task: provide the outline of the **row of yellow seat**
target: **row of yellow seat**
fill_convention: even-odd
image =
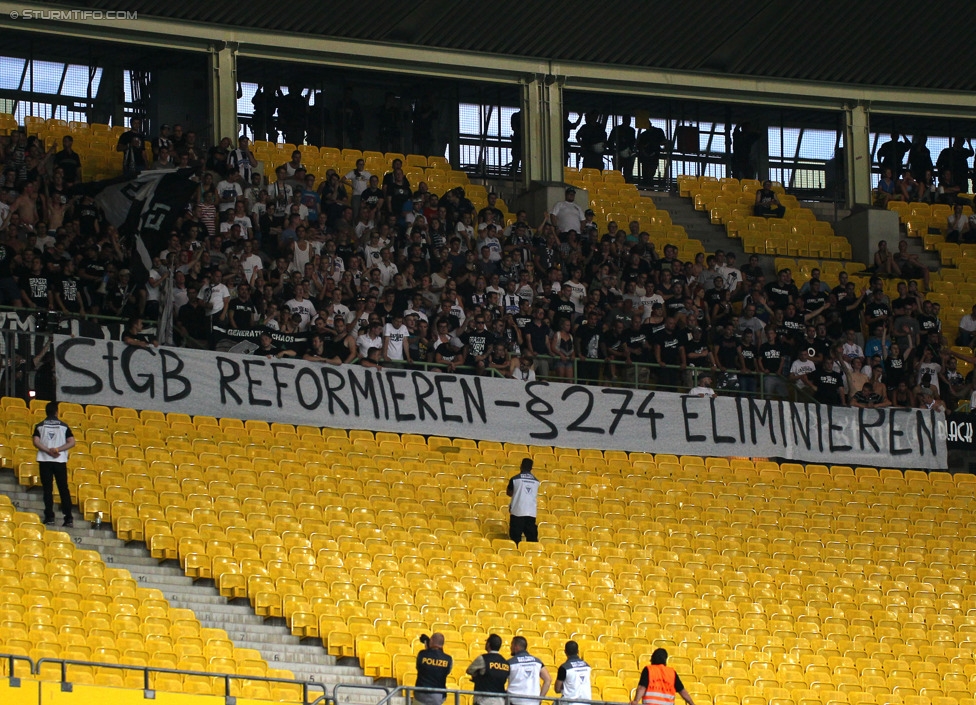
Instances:
[[[789,654],[805,670],[819,652],[845,657],[925,663],[964,675],[962,652],[974,638],[966,612],[974,607],[968,511],[976,486],[968,476],[729,459],[561,451],[404,437],[370,436],[373,443],[389,443],[390,456],[365,456],[350,449],[317,451],[316,462],[262,456],[286,429],[268,429],[249,455],[240,446],[207,455],[215,464],[175,463],[170,445],[141,447],[146,472],[129,475],[101,466],[114,458],[90,455],[93,464],[73,466],[84,487],[101,493],[118,531],[129,538],[144,539],[158,558],[178,558],[190,576],[212,576],[223,595],[249,598],[259,614],[285,617],[295,635],[321,637],[330,653],[359,657],[370,675],[410,678],[416,634],[434,628],[446,633],[450,652],[472,655],[486,632],[523,633],[543,648],[572,637],[605,645],[609,667],[597,669],[603,696],[617,695],[631,665],[645,660],[649,646],[667,645],[676,659],[689,659],[690,679],[701,685],[700,700],[715,705],[726,686],[799,688],[788,674],[699,670],[694,655],[725,648],[753,661]],[[539,545],[507,542],[504,483],[522,453],[535,455],[544,483]],[[219,422],[163,418],[168,423],[222,429]],[[71,408],[84,413],[86,423],[117,415]],[[257,459],[278,462],[278,470],[257,470]],[[820,679],[833,695],[848,684]],[[596,663],[606,665],[599,648],[591,645]],[[161,420],[136,416],[144,426]]]
[[[637,221],[642,231],[648,231],[658,250],[669,242],[677,245],[688,238],[684,228],[672,226],[670,215],[667,211],[658,210],[652,198],[639,192],[636,185],[626,182],[622,173],[616,170],[599,170],[591,168],[575,169],[567,166],[564,170],[564,180],[574,186],[587,191],[589,196],[588,207],[594,210],[594,223],[605,233],[609,221],[615,221],[623,233],[627,231],[628,224],[632,221]]]
[[[946,220],[953,212],[953,206],[946,204],[930,204],[922,202],[909,203],[891,200],[887,202],[886,209],[898,214],[900,222],[904,224],[914,218],[941,218],[943,225]],[[963,212],[968,216],[973,214],[972,204],[966,204]]]
[[[479,210],[487,204],[487,193],[482,186],[471,184],[465,171],[453,169],[445,157],[351,149],[340,149],[335,147],[276,143],[258,140],[254,142],[253,148],[256,159],[265,164],[265,174],[273,181],[275,167],[291,160],[291,153],[297,149],[302,152],[302,161],[310,172],[322,180],[330,168],[343,176],[355,168],[357,160],[364,159],[365,170],[380,177],[391,170],[393,160],[399,159],[403,164],[404,173],[414,189],[420,181],[426,182],[431,191],[439,194],[458,185],[464,188],[467,196]],[[497,207],[506,213],[506,221],[511,218],[503,201]]]
[[[830,223],[818,220],[811,210],[802,206],[794,196],[786,194],[781,184],[773,183],[773,189],[787,210],[783,219],[756,218],[753,213],[756,190],[762,186],[759,181],[708,177],[680,176],[678,180],[679,195],[692,198],[696,210],[708,213],[711,223],[725,226],[728,237],[741,240],[744,253],[757,254],[826,257],[839,260],[849,260],[852,255],[850,242],[846,238],[836,236]]]
[[[258,161],[266,162],[266,173],[273,179],[274,167],[291,159],[291,154],[296,148],[302,151],[302,158],[311,173],[322,179],[329,168],[335,168],[342,175],[355,168],[356,160],[361,158],[366,161],[366,169],[380,175],[388,171],[393,160],[400,159],[411,183],[415,184],[421,180],[427,181],[433,191],[440,192],[454,186],[472,187],[465,171],[453,170],[445,157],[353,150],[307,145],[279,144],[256,140],[252,147]],[[121,173],[121,161],[115,148],[119,136],[125,131],[124,127],[34,117],[28,116],[24,121],[28,134],[42,137],[47,145],[60,145],[62,138],[69,135],[73,138],[75,151],[82,157],[85,177],[89,180],[116,176]],[[17,122],[11,114],[0,120],[0,127],[5,133],[17,128]],[[480,208],[486,205],[486,200],[482,198],[477,201]]]
[[[334,162],[342,161],[355,163],[358,159],[381,163],[388,168],[394,160],[399,159],[404,167],[429,168],[437,168],[449,171],[451,167],[449,160],[442,156],[430,156],[392,152],[385,153],[376,151],[348,148],[342,149],[326,146],[318,147],[311,145],[297,145],[290,143],[278,143],[261,140],[255,140],[251,146],[256,155],[267,155],[283,163],[291,160],[291,155],[296,149],[302,152],[302,160],[316,159]]]
[[[826,257],[841,261],[851,259],[851,245],[845,238],[837,236],[823,237],[815,235],[812,231],[802,232],[795,235],[770,235],[762,233],[743,232],[734,225],[735,221],[729,221],[729,226],[741,240],[743,251],[747,254],[763,254],[781,256]]]
[[[677,177],[678,190],[680,197],[691,197],[694,191],[704,191],[714,193],[725,193],[730,194],[751,193],[754,199],[756,191],[762,187],[762,183],[754,179],[739,179],[732,177],[721,178],[706,176],[698,176],[682,174]],[[778,195],[785,195],[785,190],[781,183],[772,181],[772,188]]]
[[[414,632],[441,626],[456,644],[463,635],[516,626],[550,639],[604,635],[647,639],[671,629],[684,635],[674,650],[679,659],[696,646],[690,635],[711,639],[762,636],[758,616],[745,627],[701,622],[688,611],[718,603],[698,596],[720,585],[722,601],[747,597],[736,583],[757,585],[745,604],[775,603],[829,607],[835,590],[849,593],[838,604],[866,613],[862,619],[875,620],[874,614],[953,617],[972,599],[952,582],[967,579],[970,561],[963,542],[955,546],[945,537],[966,535],[955,512],[962,513],[975,485],[950,475],[769,463],[762,461],[601,454],[599,470],[560,468],[560,463],[587,462],[577,454],[540,450],[546,511],[561,521],[542,520],[543,543],[517,550],[506,540],[502,484],[511,467],[497,468],[497,460],[512,460],[502,445],[456,449],[492,462],[410,460],[407,438],[400,438],[403,452],[378,466],[365,457],[325,450],[316,466],[288,466],[290,474],[212,466],[199,478],[176,478],[180,466],[158,466],[176,500],[178,485],[186,507],[131,503],[137,514],[112,519],[134,521],[159,557],[178,557],[192,575],[208,569],[226,595],[249,596],[259,613],[286,616],[297,635],[320,635],[333,653],[360,656],[376,676],[407,667]],[[768,644],[812,637],[839,650],[837,634],[766,621]],[[945,634],[922,621],[924,636],[916,637],[916,622],[908,622],[891,646],[930,646]],[[908,581],[900,592],[874,594],[894,572],[904,578],[918,562],[934,596]],[[656,614],[640,614],[636,607],[656,593],[667,597]],[[846,653],[869,637],[856,629],[843,635]],[[109,484],[112,491],[149,492],[148,488]],[[644,657],[643,644],[627,644],[631,658]],[[887,520],[905,535],[884,532]],[[871,506],[883,497],[889,499],[884,511]],[[121,480],[108,469],[105,483]],[[894,644],[918,638],[927,644]],[[645,579],[648,571],[667,582]],[[821,582],[800,583],[807,574]],[[711,576],[691,583],[692,574]]]
[[[968,314],[976,300],[976,289],[964,289],[965,282],[976,279],[976,245],[945,242],[948,226],[947,219],[954,209],[948,204],[907,203],[898,201],[888,201],[887,209],[897,213],[906,237],[919,239],[924,249],[938,253],[942,269],[931,274],[933,282],[932,291],[925,295],[927,299],[938,302],[941,306],[940,318],[950,331],[954,331],[962,317]],[[973,212],[972,203],[964,204],[963,213],[970,217]],[[946,288],[938,285],[940,280],[946,282]],[[964,375],[972,368],[967,365]]]
[[[0,495],[0,652],[37,659],[67,659],[108,664],[291,678],[290,672],[270,669],[259,652],[235,647],[224,630],[203,628],[191,609],[173,609],[158,590],[141,588],[128,571],[108,567],[97,552],[77,549],[67,534],[46,530],[34,515],[17,512],[6,496]],[[142,688],[145,680],[141,671],[71,665],[68,678],[74,683]],[[223,694],[223,683],[204,676],[151,674],[150,685],[162,691]],[[301,700],[300,686],[281,684],[271,689],[264,683],[240,680],[233,685],[235,694],[270,699]],[[37,677],[26,672],[25,662],[16,662],[16,676],[60,681],[60,663],[43,664]]]

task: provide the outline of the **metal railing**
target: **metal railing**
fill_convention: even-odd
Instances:
[[[712,367],[665,365],[649,362],[573,357],[571,378],[556,374],[555,368],[562,358],[549,355],[534,355],[536,359],[547,363],[548,371],[545,375],[538,374],[539,378],[552,382],[680,392],[697,385],[700,377],[705,374],[712,377],[717,392],[769,399],[789,399],[794,401],[813,402],[813,398],[783,376],[759,371],[723,370]],[[34,389],[33,376],[37,368],[37,357],[55,332],[85,337],[87,331],[77,328],[72,322],[83,320],[78,316],[56,315],[40,324],[36,317],[32,325],[29,319],[44,310],[0,306],[0,313],[13,312],[24,321],[23,327],[0,329],[0,394],[7,396],[24,396],[17,386]],[[380,367],[419,369],[426,372],[451,371],[451,363],[419,361],[379,362]],[[453,371],[463,374],[479,374],[498,379],[509,377],[504,372],[486,365],[481,372],[472,364],[453,365]],[[83,319],[100,324],[124,325],[129,319],[99,315]],[[662,371],[672,380],[660,379]],[[356,364],[361,360],[357,357],[349,364]]]
[[[781,375],[760,371],[722,370],[712,366],[674,365],[661,365],[656,363],[572,357],[572,378],[566,378],[554,373],[554,365],[562,359],[549,355],[537,355],[535,359],[545,361],[550,365],[548,373],[544,378],[548,381],[581,384],[681,392],[697,385],[700,378],[707,375],[713,379],[715,392],[746,396],[753,396],[763,399],[784,399],[814,403],[814,398]],[[657,379],[662,371],[678,378],[679,382],[671,383]],[[596,378],[581,375],[580,367],[597,370]],[[610,369],[610,376],[604,373]]]
[[[391,362],[381,362],[379,366],[389,368],[400,368],[419,369],[426,372],[431,371],[441,371],[450,369],[450,363],[425,362],[415,361],[411,363],[404,361],[395,361]],[[482,375],[499,378],[506,378],[503,374],[496,369],[486,366],[483,371]],[[467,365],[456,365],[455,370],[462,373],[471,374],[476,374],[477,370],[475,366]],[[360,360],[360,358],[356,358],[351,365]]]
[[[60,323],[76,320],[92,321],[96,323],[106,322],[126,323],[131,319],[127,317],[112,316],[107,314],[77,313],[66,313],[57,309],[22,307],[16,307],[4,305],[0,305],[0,312],[14,312],[24,316],[32,315],[36,317],[43,316]],[[145,323],[156,323],[155,319],[140,319]]]
[[[151,674],[161,674],[202,677],[223,681],[223,698],[248,697],[243,693],[232,693],[231,682],[243,681],[267,683],[278,683],[302,688],[302,704],[307,705],[322,702],[333,702],[336,696],[335,691],[343,686],[335,686],[331,695],[324,684],[315,682],[264,676],[231,674],[214,672],[106,663],[83,660],[52,658],[46,657],[34,661],[28,657],[12,654],[0,653],[0,662],[6,662],[10,673],[9,678],[16,678],[14,671],[15,662],[22,661],[29,664],[31,675],[40,676],[43,665],[54,664],[60,668],[60,681],[63,686],[70,684],[69,667],[79,667],[141,672],[143,679],[143,690],[149,692],[156,690],[151,681]],[[312,690],[322,693],[311,700]],[[374,686],[349,686],[363,688],[371,688]],[[385,692],[389,689],[382,688]]]
[[[451,689],[437,689],[403,685],[388,690],[387,695],[374,705],[391,705],[396,698],[403,698],[406,705],[412,705],[415,701],[425,705],[424,701],[416,699],[416,693],[444,695],[444,705],[467,705],[462,702],[462,698],[472,698],[476,701],[480,699],[493,699],[506,705],[511,705],[513,700],[518,701],[519,705],[523,705],[527,702],[536,703],[551,703],[561,699],[558,694],[542,696],[524,695],[507,693],[493,693],[469,690]],[[574,705],[605,705],[612,702],[605,699],[591,700],[573,698],[570,702]]]
[[[393,689],[388,687],[376,684],[337,684],[333,689],[332,698],[318,699],[310,705],[318,705],[318,703],[323,702],[327,705],[335,705],[341,702],[347,703],[354,702],[351,697],[358,691],[382,691],[384,695],[380,702],[385,702]],[[342,701],[341,697],[343,694],[347,694],[347,698]]]
[[[35,662],[30,657],[12,654],[0,653],[0,663],[5,662],[7,665],[8,676],[7,677],[13,686],[19,685],[19,677],[16,676],[15,665],[18,662],[25,662],[28,664],[30,673],[34,675],[36,666]]]
[[[121,317],[99,314],[72,314],[52,309],[0,306],[0,319],[4,319],[0,331],[0,391],[7,396],[23,396],[16,393],[16,375],[21,374],[31,380],[37,365],[36,357],[53,334],[58,333],[81,337],[110,337],[116,333],[121,340],[121,335],[130,319]],[[141,319],[145,326],[144,333],[151,334],[155,331],[156,321],[151,319]],[[29,389],[34,389],[34,384],[28,384]],[[16,319],[11,321],[10,314]]]

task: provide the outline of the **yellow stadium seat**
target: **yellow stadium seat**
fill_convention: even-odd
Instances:
[[[416,636],[434,629],[444,632],[455,660],[478,655],[486,632],[528,635],[531,650],[553,668],[566,640],[576,638],[594,669],[594,694],[609,702],[628,702],[640,666],[663,644],[700,705],[864,705],[897,689],[901,703],[961,705],[976,669],[969,570],[976,562],[965,512],[976,490],[972,476],[872,468],[546,447],[411,435],[145,414],[135,418],[144,427],[166,423],[190,448],[142,437],[137,428],[108,425],[134,416],[123,413],[102,423],[110,436],[73,455],[72,487],[87,518],[100,507],[121,538],[144,542],[157,560],[178,560],[187,576],[212,579],[221,596],[249,601],[258,615],[284,619],[293,635],[319,639],[332,656],[357,658],[368,676],[413,679]],[[86,654],[137,663],[214,668],[253,678],[275,673],[258,656],[237,648],[223,631],[203,629],[190,612],[180,615],[92,553],[84,558],[66,538],[51,541],[36,519],[8,528],[22,516],[0,497],[0,650]],[[535,458],[544,480],[540,501],[540,543],[514,545],[508,538],[503,481],[525,455]],[[92,669],[79,678],[116,687],[142,687],[134,679]],[[214,692],[210,679],[185,676],[181,692]],[[254,687],[251,694],[279,698],[294,686]],[[104,409],[88,408],[84,421],[109,418]],[[816,264],[788,259],[796,274]],[[160,680],[158,686],[178,690],[176,681]]]

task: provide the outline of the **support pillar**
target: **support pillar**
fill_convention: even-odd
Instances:
[[[527,187],[533,181],[563,181],[563,136],[563,96],[562,83],[553,76],[537,75],[521,85],[521,108],[523,119],[523,185]]]
[[[217,144],[224,137],[230,137],[235,145],[239,129],[237,118],[237,75],[236,71],[237,45],[233,43],[219,42],[212,45],[210,53],[210,84],[211,136],[212,144]]]
[[[862,105],[844,107],[845,129],[845,145],[846,195],[848,208],[857,205],[870,205],[872,201],[871,185],[870,121],[868,108]]]

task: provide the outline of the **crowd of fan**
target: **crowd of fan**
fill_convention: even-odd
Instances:
[[[671,244],[659,252],[636,221],[600,230],[569,189],[538,224],[531,225],[524,210],[509,224],[490,193],[487,206],[477,211],[460,187],[436,195],[424,183],[410,184],[397,160],[387,174],[368,174],[361,163],[346,175],[330,171],[321,183],[303,167],[300,150],[285,164],[269,165],[273,180],[261,174],[245,137],[233,149],[228,138],[198,158],[192,141],[178,129],[147,140],[137,122],[118,141],[127,172],[181,163],[197,169],[197,189],[143,285],[132,283],[127,249],[90,196],[69,196],[83,168],[66,137],[60,151],[18,134],[0,142],[4,178],[0,190],[0,302],[76,315],[107,314],[136,319],[157,317],[166,278],[172,277],[176,345],[227,349],[248,340],[252,354],[299,357],[328,364],[415,366],[436,363],[449,369],[529,381],[540,377],[605,383],[644,383],[710,395],[717,389],[790,397],[801,389],[821,403],[861,406],[950,406],[969,396],[972,385],[960,375],[940,324],[937,304],[926,301],[914,280],[899,284],[899,297],[889,301],[879,276],[862,292],[842,273],[838,282],[821,282],[818,272],[799,288],[787,269],[768,282],[755,255],[740,268],[732,251],[681,261]],[[133,319],[124,338],[134,345],[157,345]],[[962,321],[960,335],[972,335],[976,309]]]
[[[971,141],[958,136],[949,146],[942,150],[934,163],[927,145],[927,136],[919,133],[912,141],[906,136],[903,141],[898,133],[893,133],[890,140],[878,148],[877,157],[881,177],[875,193],[875,204],[884,207],[890,201],[956,204],[960,194],[968,194],[971,174],[968,161],[974,154]]]

